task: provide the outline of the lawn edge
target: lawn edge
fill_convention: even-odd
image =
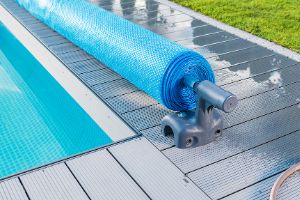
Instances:
[[[192,10],[189,8],[185,7],[173,2],[166,0],[155,0],[170,7],[196,18],[208,24],[216,27],[220,29],[228,32],[237,36],[241,38],[257,44],[273,51],[280,54],[292,59],[298,62],[300,62],[300,54],[294,51],[280,45],[257,36],[250,33],[234,27],[227,24],[219,21],[203,14]]]

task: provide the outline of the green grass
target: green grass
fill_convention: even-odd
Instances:
[[[187,7],[223,22],[271,41],[300,53],[300,0],[173,0],[173,1],[186,7]]]

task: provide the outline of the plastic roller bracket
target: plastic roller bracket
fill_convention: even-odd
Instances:
[[[209,143],[213,141],[222,134],[223,126],[223,121],[221,115],[216,108],[217,108],[227,113],[231,112],[237,105],[238,101],[236,96],[229,92],[224,90],[207,80],[200,82],[191,77],[185,77],[183,80],[185,84],[194,89],[197,94],[197,105],[195,110],[191,110],[172,113],[164,117],[161,122],[162,132],[165,136],[172,135],[174,136],[174,142],[176,147],[181,149],[190,148],[201,146]]]

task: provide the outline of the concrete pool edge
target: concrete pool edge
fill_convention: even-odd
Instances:
[[[205,15],[194,11],[188,8],[175,3],[168,0],[156,0],[159,2],[166,5],[170,6],[170,7],[187,14],[200,20],[215,27],[235,35],[241,38],[257,44],[268,49],[292,59],[298,62],[300,62],[300,54],[294,51],[275,43],[259,37],[247,32],[224,23]]]
[[[41,64],[56,80],[67,92],[85,111],[97,124],[98,126],[102,128],[111,139],[115,142],[137,135],[133,129],[129,127],[126,123],[95,94],[85,85],[57,58],[15,18],[0,4],[0,20],[6,27],[31,53]]]

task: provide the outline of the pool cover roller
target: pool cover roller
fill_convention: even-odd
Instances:
[[[88,2],[84,0],[18,0],[16,1],[34,16],[90,54],[139,88],[170,109],[175,111],[188,110],[195,108],[196,100],[196,95],[192,88],[185,85],[182,81],[184,77],[188,76],[200,81],[207,80],[214,82],[214,75],[210,66],[206,60],[199,54],[189,49],[183,47],[116,15]]]

